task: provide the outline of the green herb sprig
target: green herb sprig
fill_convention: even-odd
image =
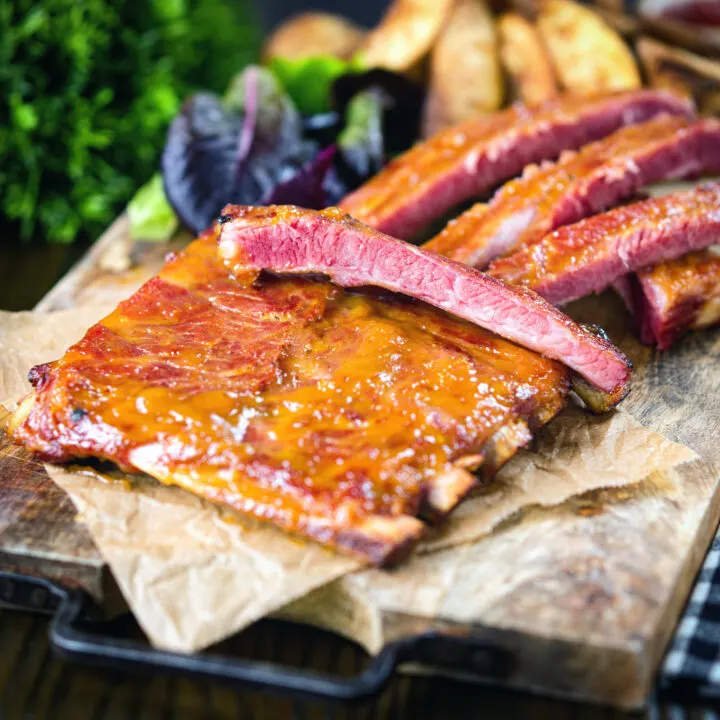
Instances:
[[[0,219],[20,229],[6,236],[40,237],[57,242],[72,242],[80,233],[94,238],[109,223],[130,197],[156,170],[169,123],[186,95],[199,87],[222,92],[232,76],[258,56],[260,34],[245,0],[17,0],[0,4],[0,209]]]

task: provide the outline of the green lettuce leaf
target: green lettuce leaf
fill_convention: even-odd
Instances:
[[[355,59],[347,61],[331,56],[318,56],[299,59],[275,58],[270,62],[270,68],[291,98],[297,108],[302,114],[309,115],[325,112],[330,109],[330,90],[336,79],[349,73],[361,72],[365,69],[361,62]]]
[[[147,241],[161,242],[169,240],[178,228],[179,222],[175,213],[167,200],[164,189],[162,177],[158,172],[142,187],[135,194],[127,207],[127,211],[130,224],[130,234],[135,239]]]

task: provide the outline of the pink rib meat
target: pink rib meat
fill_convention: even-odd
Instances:
[[[717,246],[682,256],[654,267],[645,268],[629,278],[628,287],[633,293],[626,301],[635,318],[642,342],[651,345],[657,345],[660,350],[667,349],[689,331],[705,329],[720,323],[720,251]]]
[[[536,243],[548,232],[602,211],[635,194],[640,188],[651,183],[720,171],[720,120],[706,119],[691,123],[682,118],[665,116],[619,130],[606,138],[586,146],[576,153],[566,153],[557,163],[526,169],[523,177],[504,186],[481,212],[476,208],[460,216],[425,247],[473,267],[484,268],[495,258],[504,256],[519,248]]]
[[[713,182],[688,190],[627,205],[559,229],[545,236],[539,243],[524,247],[507,257],[493,262],[487,271],[490,275],[534,290],[554,305],[561,305],[594,292],[600,292],[629,273],[673,259],[720,242],[720,182]]]
[[[396,237],[408,238],[456,205],[486,193],[505,181],[518,175],[527,164],[557,157],[563,150],[572,149],[606,136],[620,127],[641,122],[663,113],[691,117],[692,109],[685,100],[661,91],[645,89],[592,98],[569,96],[561,96],[531,108],[518,104],[494,115],[473,120],[442,132],[400,156],[369,181],[341,201],[340,206],[358,220]]]
[[[356,221],[335,208],[317,212],[286,206],[261,208],[228,206],[223,213],[219,245],[221,256],[237,277],[262,270],[284,273],[323,273],[345,287],[373,285],[410,296],[477,324],[521,345],[564,363],[617,402],[626,394],[630,375],[629,364],[624,355],[610,343],[578,325],[533,292],[521,287],[514,287],[480,272],[380,233]]]

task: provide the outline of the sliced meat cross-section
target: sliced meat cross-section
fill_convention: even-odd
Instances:
[[[646,89],[591,98],[567,96],[554,98],[531,108],[519,104],[488,117],[478,118],[442,132],[413,148],[387,165],[380,173],[342,200],[340,206],[355,218],[383,232],[406,239],[458,204],[485,194],[507,180],[518,175],[527,164],[557,157],[564,150],[578,148],[587,143],[606,136],[621,127],[641,122],[663,113],[691,117],[692,109],[682,98],[660,91]]]
[[[644,343],[656,345],[662,350],[667,349],[688,331],[705,329],[720,323],[720,246],[714,246],[638,272],[634,278],[630,278],[633,290],[633,298],[629,304],[636,317],[641,339]],[[720,244],[720,233],[715,239]]]
[[[555,230],[533,245],[526,246],[511,255],[493,262],[487,270],[490,275],[534,290],[554,305],[561,305],[594,292],[601,292],[627,274],[671,260],[720,242],[720,182],[713,182],[688,190],[633,203]]]
[[[607,209],[632,196],[645,185],[671,179],[692,177],[720,171],[720,119],[706,119],[691,123],[682,118],[665,116],[619,130],[604,139],[562,156],[557,163],[527,168],[522,178],[506,184],[487,205],[474,208],[452,222],[424,247],[456,260],[483,269],[494,259],[538,241],[548,232]]]
[[[620,351],[604,339],[583,328],[529,290],[509,285],[468,267],[378,232],[333,208],[318,212],[299,209],[291,206],[257,207],[227,206],[224,211],[219,242],[219,254],[238,278],[252,271],[270,270],[277,273],[306,274],[322,273],[344,287],[374,285],[415,298],[483,327],[507,339],[566,364],[604,394],[589,401],[603,408],[618,401],[627,393],[630,374],[629,362]]]

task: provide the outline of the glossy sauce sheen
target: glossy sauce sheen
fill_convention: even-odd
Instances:
[[[521,178],[507,183],[500,189],[487,206],[478,206],[459,216],[425,247],[460,262],[483,268],[495,258],[539,241],[545,234],[562,225],[576,221],[615,204],[615,192],[623,199],[646,183],[636,165],[648,156],[652,165],[644,171],[655,175],[662,164],[651,158],[670,143],[682,144],[681,130],[690,128],[690,123],[681,117],[661,117],[641,124],[623,128],[604,139],[588,145],[576,152],[568,152],[555,163],[544,166],[527,168]],[[659,178],[682,176],[683,172],[674,172],[684,166],[685,158],[679,157]],[[604,201],[607,191],[604,184],[617,185],[618,189]]]
[[[406,239],[457,204],[481,195],[520,173],[527,164],[555,157],[563,150],[578,147],[609,134],[619,127],[648,119],[664,112],[690,117],[693,110],[682,101],[668,94],[647,89],[598,97],[560,96],[532,108],[518,104],[489,116],[466,122],[442,132],[419,144],[393,161],[361,187],[341,200],[340,207],[357,219],[383,232]]]
[[[12,437],[49,460],[62,461],[87,455],[108,459],[130,470],[139,470],[288,529],[382,562],[388,557],[388,547],[404,539],[385,533],[373,548],[366,519],[417,515],[432,483],[470,457],[482,455],[496,431],[521,417],[533,428],[547,421],[563,407],[570,382],[563,366],[423,304],[396,296],[346,291],[326,281],[264,277],[249,287],[231,279],[217,257],[215,237],[210,235],[197,241],[69,350],[61,360],[32,371],[37,397],[26,417],[19,411]]]
[[[548,234],[538,243],[524,247],[514,253],[491,264],[488,274],[514,284],[521,284],[534,290],[553,304],[560,305],[594,292],[600,292],[624,275],[701,249],[720,241],[720,183],[710,183],[688,190],[627,205],[562,228]]]
[[[643,297],[641,308],[644,341],[658,344],[661,349],[666,349],[688,331],[707,328],[720,322],[720,252],[716,247],[687,255],[675,260],[639,272],[637,276]]]
[[[492,140],[498,135],[509,130],[517,124],[531,117],[530,113],[522,104],[481,119],[469,121],[439,133],[388,163],[382,170],[358,190],[343,200],[339,206],[359,220],[377,229],[383,229],[384,216],[389,215],[402,203],[414,194],[421,195],[426,186],[435,183],[437,178],[451,172],[465,161],[465,157],[476,144]]]
[[[314,211],[291,206],[260,207],[227,205],[224,210],[217,251],[230,272],[249,283],[262,270],[280,274],[323,275],[344,287],[379,287],[432,305],[529,349],[560,361],[581,375],[574,387],[593,411],[603,412],[617,404],[629,391],[630,367],[627,358],[607,340],[582,327],[534,293],[498,280],[476,270],[379,232],[355,220],[336,208]]]

